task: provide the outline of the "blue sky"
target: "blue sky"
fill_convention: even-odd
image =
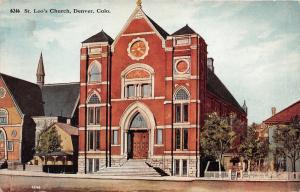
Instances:
[[[143,0],[143,10],[167,31],[172,33],[186,24],[188,24],[204,38],[208,45],[208,56],[215,59],[215,72],[235,97],[240,104],[245,99],[249,109],[248,122],[260,122],[270,116],[272,106],[277,107],[277,112],[300,99],[300,1],[280,2],[246,2],[182,0]],[[79,81],[79,52],[82,41],[103,29],[114,38],[123,26],[135,7],[135,0],[91,0],[87,1],[81,0],[66,1],[62,0],[35,1],[31,0],[18,1],[8,0],[0,0],[0,71],[35,83],[35,73],[40,52],[43,51],[46,74],[46,83]],[[107,14],[13,14],[9,12],[11,8],[28,9],[48,9],[52,8],[61,9],[109,9],[111,13]]]

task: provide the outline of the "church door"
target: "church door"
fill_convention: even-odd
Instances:
[[[148,142],[149,138],[148,131],[133,131],[132,134],[132,158],[137,159],[143,159],[147,158],[148,154],[148,148],[149,150]]]
[[[3,131],[0,130],[0,160],[4,159],[5,157],[5,137]]]

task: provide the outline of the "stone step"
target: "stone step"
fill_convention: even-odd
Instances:
[[[157,172],[155,173],[146,173],[136,172],[138,173],[134,172],[136,173],[126,172],[119,172],[118,174],[110,172],[104,172],[106,173],[100,172],[95,173],[102,176],[160,176]]]
[[[154,170],[117,170],[103,169],[105,170],[100,170],[101,173],[108,172],[117,173],[121,172],[134,173],[158,173]]]
[[[136,160],[129,160],[122,165],[124,166],[118,167],[110,167],[102,169],[99,172],[95,173],[104,176],[148,176],[152,176],[150,177],[156,176],[160,176],[160,175],[156,170],[151,167],[147,166],[149,165],[144,162],[147,160],[143,159],[140,159]]]

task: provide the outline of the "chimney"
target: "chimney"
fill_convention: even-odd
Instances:
[[[276,107],[272,107],[271,109],[272,115],[273,117],[276,113]]]
[[[213,62],[214,64],[214,59],[212,58],[207,58],[207,66],[213,73],[214,71],[214,67]]]

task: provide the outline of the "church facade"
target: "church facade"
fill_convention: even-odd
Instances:
[[[247,120],[247,112],[238,103],[215,74],[212,59],[207,58],[207,44],[203,38],[187,25],[172,34],[168,33],[144,13],[139,3],[114,41],[108,34],[102,31],[82,42],[80,61],[80,93],[79,116],[79,148],[78,171],[82,173],[92,173],[100,171],[102,167],[121,166],[129,159],[144,159],[149,165],[159,168],[168,174],[182,176],[195,176],[199,170],[200,138],[200,129],[203,125],[207,114],[214,111],[223,116],[235,113],[245,124]]]

